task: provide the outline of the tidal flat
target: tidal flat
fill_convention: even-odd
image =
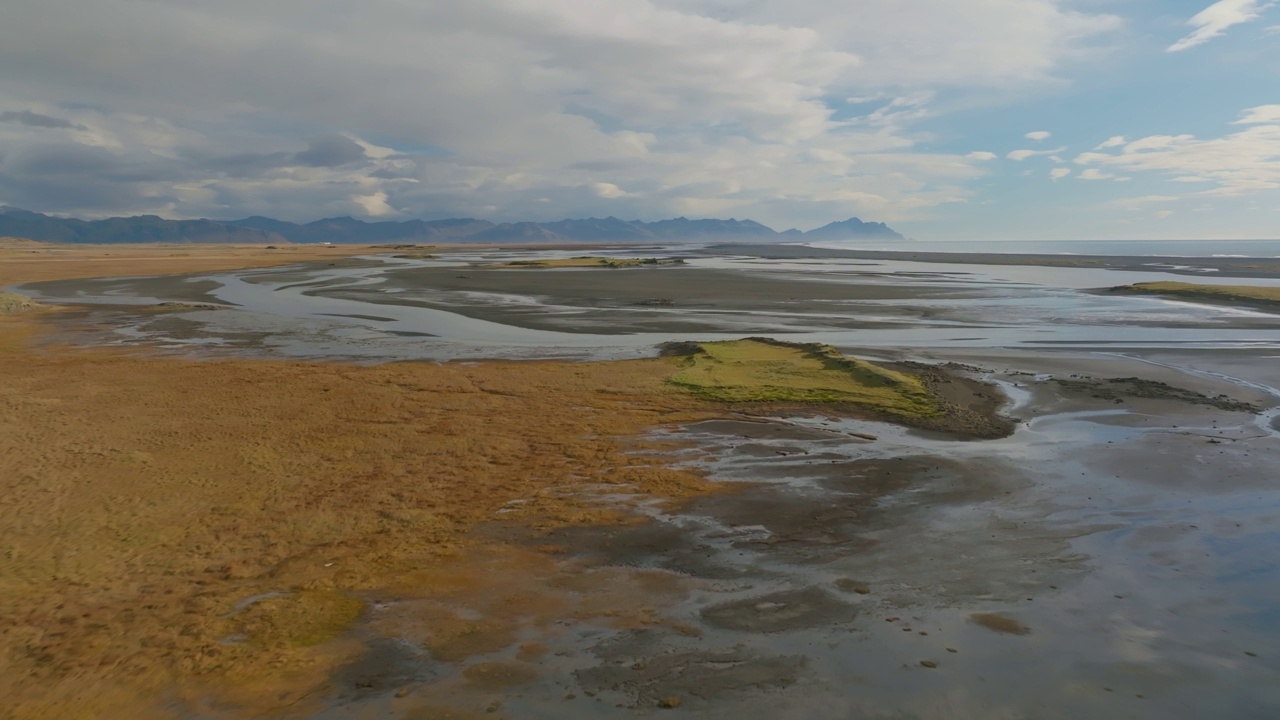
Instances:
[[[1092,289],[1165,278],[1159,269],[1035,268],[892,260],[753,256],[619,247],[617,257],[685,254],[679,266],[494,269],[487,264],[581,256],[574,250],[440,248],[424,259],[358,254],[260,269],[269,251],[185,267],[173,257],[148,277],[91,277],[68,255],[3,268],[0,283],[44,306],[0,318],[0,475],[4,496],[0,690],[18,717],[297,718],[579,717],[982,718],[1275,717],[1280,711],[1280,558],[1275,551],[1280,510],[1280,317],[1263,310],[1094,293]],[[904,421],[901,410],[927,417],[937,407],[1003,421],[1002,432],[971,433]],[[765,348],[739,342],[750,335],[772,338]]]

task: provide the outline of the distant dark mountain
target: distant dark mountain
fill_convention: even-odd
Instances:
[[[883,223],[864,222],[855,217],[804,233],[793,229],[780,233],[752,220],[690,219],[682,217],[654,222],[626,221],[614,217],[573,219],[542,223],[524,222],[496,224],[487,221],[467,218],[426,221],[421,220],[368,222],[349,217],[336,217],[300,224],[259,216],[230,221],[192,220],[175,221],[149,216],[88,221],[58,218],[28,211],[0,208],[0,236],[22,237],[42,241],[80,243],[204,242],[211,243],[430,243],[453,242],[506,243],[635,242],[763,242],[817,240],[880,239],[905,239]]]
[[[864,222],[856,217],[845,221],[831,223],[827,225],[804,233],[804,240],[824,240],[873,239],[907,240],[906,238],[883,223],[875,222]]]
[[[653,235],[644,228],[644,224],[639,222],[627,222],[614,217],[602,218],[570,219],[553,222],[539,223],[542,227],[564,238],[576,241],[644,241],[653,239]]]
[[[556,233],[537,223],[528,222],[503,223],[467,236],[463,240],[467,242],[494,243],[560,242],[572,242],[572,240]]]
[[[50,242],[103,244],[108,243],[141,243],[164,242],[199,243],[272,243],[285,241],[280,235],[260,229],[206,220],[166,220],[156,216],[141,216],[90,221],[56,218],[37,213],[12,209],[0,211],[0,236],[18,237]]]
[[[401,222],[365,222],[349,217],[329,218],[305,224],[298,224],[257,216],[226,222],[231,225],[260,229],[278,234],[291,242],[300,243],[332,242],[337,243],[416,243],[450,241],[458,241],[476,233],[493,227],[493,223],[472,219],[455,219],[432,221],[413,220]]]
[[[302,226],[288,222],[260,216],[254,216],[242,220],[234,221],[227,221],[227,224],[275,233],[287,238],[289,233]]]
[[[649,223],[634,223],[648,230],[657,238],[667,240],[739,240],[755,238],[776,240],[778,233],[759,223],[749,220],[728,220],[710,219],[690,220],[683,217]]]

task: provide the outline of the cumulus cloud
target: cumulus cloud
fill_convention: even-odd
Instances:
[[[1214,138],[1202,139],[1190,134],[1149,136],[1131,141],[1111,152],[1086,152],[1075,158],[1077,164],[1089,166],[1100,174],[1113,170],[1128,173],[1153,173],[1181,183],[1206,183],[1214,186],[1198,193],[1202,195],[1241,195],[1258,191],[1280,189],[1280,117],[1275,106],[1261,106],[1245,110],[1235,125],[1245,125],[1242,129]]]
[[[1095,150],[1112,148],[1124,145],[1127,141],[1124,136],[1113,136],[1094,147]]]
[[[1238,125],[1265,124],[1280,123],[1280,104],[1273,104],[1254,107],[1243,112],[1241,118],[1233,123]]]
[[[388,203],[388,195],[382,191],[377,191],[368,195],[359,195],[352,197],[352,201],[361,207],[367,216],[378,217],[395,214],[395,210]]]
[[[877,126],[900,126],[929,117],[933,114],[929,106],[936,94],[928,90],[893,98],[888,104],[865,116],[857,118],[856,122]]]
[[[628,194],[615,184],[604,182],[591,183],[591,188],[598,197],[610,199],[616,199],[624,196]]]
[[[1052,156],[1067,150],[1065,146],[1051,150],[1046,150],[1038,151],[1026,149],[1020,149],[1009,152],[1006,156],[1009,159],[1021,162],[1030,158],[1038,156]]]
[[[997,159],[998,156],[994,153],[987,151],[975,151],[967,154],[965,157],[971,160],[982,161],[989,161]]]
[[[1162,204],[1179,201],[1181,198],[1177,196],[1163,195],[1148,195],[1135,197],[1118,199],[1111,202],[1112,205],[1132,209],[1137,209],[1143,206],[1153,204]]]
[[[1195,47],[1224,34],[1230,28],[1236,25],[1253,21],[1261,17],[1261,12],[1275,4],[1270,0],[1219,0],[1192,17],[1188,22],[1195,30],[1167,48],[1167,52],[1178,52]]]
[[[74,124],[52,128],[24,115],[0,123],[0,202],[54,211],[90,214],[146,212],[223,217],[260,213],[307,220],[328,213],[393,211],[412,216],[473,215],[506,219],[620,212],[647,218],[687,212],[731,212],[783,226],[814,224],[859,213],[890,221],[966,197],[987,156],[927,152],[915,124],[939,113],[935,97],[954,89],[1003,89],[1051,80],[1059,67],[1121,25],[1114,15],[1078,10],[1066,0],[903,0],[897,3],[867,3],[855,13],[834,10],[830,0],[727,4],[719,0],[472,0],[452,4],[369,0],[358,7],[293,0],[48,0],[7,8],[0,32],[0,106]],[[97,164],[80,172],[23,176],[22,162],[53,167],[52,149],[35,147],[55,141],[102,150],[75,161]],[[882,103],[853,117],[833,97]]]
[[[1051,133],[1047,131],[1033,131],[1025,134],[1025,138],[1036,141],[1041,141],[1051,137]]]
[[[1055,181],[1066,177],[1071,174],[1072,170],[1068,168],[1055,168],[1050,171],[1050,177]]]
[[[1077,179],[1089,181],[1107,180],[1115,178],[1116,176],[1112,174],[1105,173],[1095,168],[1089,168],[1082,171]]]

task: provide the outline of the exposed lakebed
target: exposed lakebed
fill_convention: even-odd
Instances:
[[[1035,718],[1276,717],[1280,709],[1280,431],[1277,427],[1279,316],[1258,311],[1078,292],[1161,275],[1073,268],[1032,271],[902,262],[690,257],[681,267],[593,270],[482,270],[466,264],[496,257],[461,255],[431,259],[386,259],[174,279],[130,279],[30,286],[42,302],[82,301],[88,308],[65,324],[112,317],[94,337],[208,351],[372,360],[554,357],[601,358],[652,355],[661,341],[731,339],[750,334],[826,342],[871,358],[963,362],[968,375],[996,384],[1018,428],[1008,437],[978,441],[816,412],[735,416],[653,430],[672,450],[661,461],[699,468],[727,490],[675,503],[610,486],[596,501],[632,510],[640,523],[541,530],[509,527],[500,514],[483,530],[557,557],[555,570],[510,573],[509,584],[541,587],[563,605],[486,607],[482,589],[430,607],[484,628],[487,617],[505,616],[504,632],[440,642],[413,622],[427,607],[373,590],[353,632],[367,643],[367,655],[337,674],[309,717],[628,717],[644,713],[696,717]],[[221,303],[232,309],[147,317],[119,306],[164,301]]]

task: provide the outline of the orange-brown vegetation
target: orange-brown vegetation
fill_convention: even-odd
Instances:
[[[419,637],[442,656],[459,658],[515,640],[518,623],[565,614],[649,622],[646,608],[583,598],[547,583],[560,572],[546,554],[482,542],[467,533],[478,524],[500,518],[542,527],[619,518],[620,513],[598,500],[600,488],[674,498],[708,490],[705,480],[635,453],[635,438],[657,425],[706,417],[710,408],[667,385],[668,362],[403,364],[363,367],[321,363],[237,360],[195,361],[99,349],[32,347],[44,310],[0,318],[0,696],[15,718],[138,717],[160,691],[198,694],[193,688],[232,688],[247,708],[271,707],[288,687],[304,694],[357,649],[337,637],[374,593],[392,593],[436,608],[417,617]],[[118,249],[93,248],[86,263],[52,257],[15,267],[4,259],[0,282],[137,272],[136,259],[105,259]],[[489,586],[493,612],[480,620],[458,616],[445,601],[484,587],[474,554],[491,556],[513,589],[504,594]],[[147,269],[168,272],[259,264],[267,251],[154,261]]]
[[[0,288],[16,283],[78,278],[188,273],[268,266],[339,258],[373,252],[366,246],[280,245],[268,250],[265,246],[206,244],[95,245],[52,244],[13,238],[0,238]]]

